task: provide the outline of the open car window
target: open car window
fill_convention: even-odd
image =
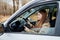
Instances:
[[[57,16],[57,12],[58,10],[56,5],[54,6],[47,6],[39,7],[41,6],[33,8],[32,8],[25,12],[20,16],[18,18],[17,17],[15,21],[14,19],[14,21],[10,23],[10,27],[11,31],[16,32],[18,32],[30,34],[32,33],[33,34],[46,34],[53,35],[55,30],[55,25]]]

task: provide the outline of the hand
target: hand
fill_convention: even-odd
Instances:
[[[34,28],[34,24],[33,26],[29,21],[27,23],[29,24],[31,28]]]
[[[24,30],[29,33],[38,33],[30,29],[25,26],[24,25],[25,29]]]
[[[25,29],[23,29],[27,32],[30,32],[30,29],[25,26],[24,25]]]

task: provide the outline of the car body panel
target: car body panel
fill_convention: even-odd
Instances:
[[[25,34],[13,33],[4,33],[1,37],[0,35],[0,40],[60,40],[60,37],[53,36],[49,36],[39,35],[33,35]]]

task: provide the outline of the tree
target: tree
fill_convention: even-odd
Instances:
[[[17,11],[19,8],[19,0],[16,0],[17,7]]]
[[[13,0],[13,14],[15,11],[15,0]]]
[[[26,3],[30,1],[31,0],[22,0],[22,6],[26,4]]]
[[[13,0],[13,13],[17,10],[19,9],[19,0]]]

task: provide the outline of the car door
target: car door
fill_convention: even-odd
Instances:
[[[8,20],[8,22],[7,23],[5,22],[6,24],[5,32],[21,32],[19,31],[20,30],[19,27],[16,27],[17,29],[16,30],[15,29],[13,31],[11,29],[13,29],[13,27],[11,27],[12,25],[11,25],[12,23],[17,22],[17,25],[21,21],[21,25],[20,25],[21,26],[21,25],[26,25],[24,23],[26,23],[24,20],[24,19],[31,18],[31,20],[30,21],[33,21],[33,22],[37,20],[36,15],[38,15],[36,14],[39,10],[45,9],[47,11],[47,17],[49,22],[49,25],[51,25],[48,28],[45,28],[43,27],[43,28],[42,27],[40,32],[45,35],[47,34],[47,35],[50,34],[50,35],[53,35],[55,30],[54,30],[55,29],[56,15],[57,14],[58,6],[57,6],[58,4],[57,2],[52,2],[50,3],[50,2],[47,2],[47,3],[46,2],[45,3],[41,3],[41,4],[38,2],[36,3],[37,5],[36,5],[33,3],[28,6],[27,5],[22,7],[22,11],[21,10],[18,10],[18,11],[10,17],[12,19]],[[32,17],[35,16],[35,19]],[[16,21],[19,21],[19,22]],[[46,31],[49,30],[49,31]],[[19,12],[19,11],[21,11]],[[23,18],[25,18],[23,19]],[[45,25],[45,24],[43,26]],[[51,32],[51,34],[50,33]],[[33,19],[32,18],[33,18]],[[21,20],[22,20],[22,21]],[[55,21],[54,20],[55,20]],[[15,27],[14,27],[15,28]],[[18,30],[19,29],[19,30]],[[37,29],[36,29],[37,30]],[[24,33],[24,32],[23,32]],[[29,33],[30,34],[30,33]],[[45,34],[44,33],[45,33]]]

